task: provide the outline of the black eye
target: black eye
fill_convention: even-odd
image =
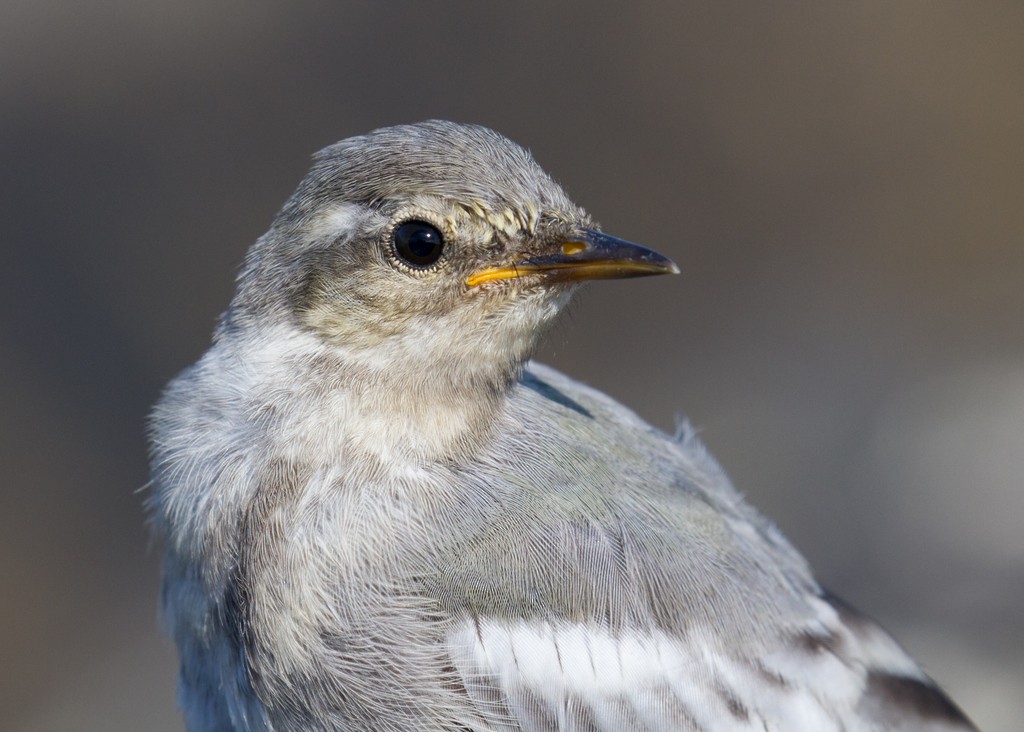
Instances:
[[[441,233],[432,225],[419,221],[408,221],[398,226],[394,231],[393,237],[395,253],[406,263],[419,268],[427,267],[437,262],[443,253],[444,243]]]

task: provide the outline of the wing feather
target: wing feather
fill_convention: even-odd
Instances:
[[[829,595],[816,600],[817,619],[781,640],[777,648],[750,658],[716,640],[714,633],[695,630],[685,637],[649,630],[624,630],[613,634],[596,624],[481,619],[467,623],[448,637],[448,651],[478,709],[494,730],[521,730],[525,732],[703,732],[761,732],[768,730],[831,732],[877,732],[895,730],[962,732],[974,729],[965,716],[876,624],[854,613]]]

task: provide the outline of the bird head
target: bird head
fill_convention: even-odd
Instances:
[[[285,318],[343,352],[348,366],[383,374],[433,374],[434,379],[508,384],[534,349],[538,339],[581,281],[630,277],[679,271],[670,260],[644,247],[603,234],[584,209],[573,203],[523,148],[487,128],[435,121],[381,129],[325,148],[265,236],[252,246],[227,323],[236,325]]]

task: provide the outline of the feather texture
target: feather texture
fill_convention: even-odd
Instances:
[[[612,399],[540,365],[527,365],[538,337],[572,293],[572,285],[519,274],[514,262],[577,256],[593,223],[521,149],[489,130],[437,122],[380,131],[327,148],[269,231],[251,250],[234,300],[204,358],[172,382],[153,414],[153,512],[165,543],[162,607],[181,657],[180,699],[190,731],[579,732],[719,730],[970,730],[970,723],[883,631],[821,590],[805,562],[774,526],[747,505],[688,428],[676,439],[655,430]],[[416,269],[395,261],[389,238],[397,222],[431,226],[446,250],[436,266]],[[497,265],[506,279],[477,288],[466,277]],[[647,249],[592,234],[633,255]]]

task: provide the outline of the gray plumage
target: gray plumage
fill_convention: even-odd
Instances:
[[[179,698],[190,730],[373,730],[547,732],[558,730],[969,730],[971,724],[884,632],[821,590],[804,561],[773,526],[747,506],[689,430],[671,439],[607,397],[529,360],[538,339],[581,280],[672,271],[667,259],[603,235],[524,150],[486,128],[431,122],[380,130],[328,147],[248,257],[210,351],[171,383],[152,415],[153,511],[165,544],[162,607],[181,659]],[[397,242],[412,236],[411,254]]]

